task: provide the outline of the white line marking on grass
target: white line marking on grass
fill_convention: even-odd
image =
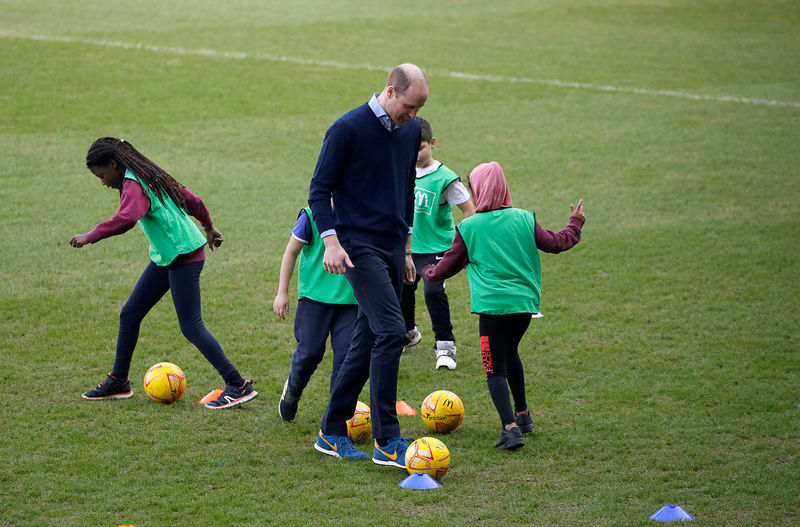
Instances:
[[[448,75],[456,78],[463,78],[493,82],[529,83],[559,87],[588,90],[639,94],[640,95],[673,97],[700,100],[772,106],[783,106],[800,108],[800,102],[782,101],[719,95],[705,95],[669,90],[653,90],[649,89],[590,84],[564,81],[508,77],[475,75],[457,72],[452,72]]]
[[[233,52],[208,49],[190,49],[139,43],[133,43],[95,39],[76,38],[65,36],[55,36],[36,34],[20,34],[0,30],[0,37],[15,39],[85,44],[103,47],[142,50],[179,55],[199,56],[243,60],[248,59],[332,67],[351,69],[379,70],[388,72],[391,68],[364,64],[353,64],[329,61],[306,59],[259,53]]]
[[[246,59],[340,68],[345,69],[360,69],[387,72],[392,68],[367,64],[354,64],[335,61],[320,60],[269,54],[225,51],[206,49],[190,49],[139,43],[35,34],[23,34],[0,30],[1,38],[84,44],[113,48],[146,50],[152,52],[242,60]],[[619,93],[629,93],[648,96],[669,97],[706,101],[760,105],[767,106],[800,108],[800,102],[771,100],[722,95],[704,95],[672,90],[659,90],[583,83],[555,80],[522,78],[473,74],[461,72],[448,72],[449,77],[479,81],[536,84],[562,88]]]

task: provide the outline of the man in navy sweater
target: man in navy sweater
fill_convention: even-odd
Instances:
[[[367,455],[355,448],[347,435],[346,422],[353,414],[361,391],[369,377],[374,464],[403,467],[407,440],[401,437],[396,411],[398,369],[405,333],[405,325],[399,301],[403,283],[412,281],[417,273],[410,255],[416,160],[421,140],[420,126],[414,117],[427,100],[428,86],[424,72],[415,64],[402,64],[392,69],[382,92],[374,94],[369,102],[344,114],[327,130],[310,186],[309,204],[325,245],[323,264],[326,271],[345,275],[352,287],[359,307],[351,346],[341,366],[314,446],[321,453],[347,459],[367,459]]]

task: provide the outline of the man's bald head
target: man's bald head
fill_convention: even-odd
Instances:
[[[422,69],[417,65],[410,63],[404,63],[393,68],[387,77],[386,86],[394,86],[395,91],[399,94],[403,94],[414,84],[418,85],[423,84],[427,89],[427,79]]]
[[[387,78],[385,87],[377,99],[395,124],[402,126],[409,120],[414,118],[419,110],[426,102],[428,95],[428,82],[423,70],[415,64],[407,63],[396,66],[391,71]]]

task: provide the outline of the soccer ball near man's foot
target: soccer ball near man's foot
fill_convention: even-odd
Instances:
[[[177,365],[166,362],[161,362],[151,367],[146,373],[144,379],[144,388],[147,395],[155,401],[168,404],[178,400],[184,394],[186,387],[186,378],[184,373]]]
[[[457,395],[450,391],[444,390],[437,390],[429,395],[423,402],[420,414],[423,421],[430,430],[435,432],[446,433],[451,432],[457,428],[463,420],[464,412],[464,406],[461,400]]]
[[[425,473],[438,480],[442,478],[448,470],[450,465],[450,452],[441,440],[431,437],[423,437],[415,441],[408,446],[405,457],[405,465],[409,474],[420,473]]]
[[[353,417],[346,422],[348,435],[353,441],[357,442],[365,440],[371,436],[371,421],[370,408],[365,403],[358,401]]]

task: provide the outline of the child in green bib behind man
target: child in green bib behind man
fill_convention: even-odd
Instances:
[[[437,263],[452,244],[455,230],[452,208],[458,206],[464,219],[476,213],[469,193],[457,174],[431,156],[436,143],[430,123],[424,119],[418,117],[421,129],[421,141],[416,164],[414,219],[411,252],[416,269]],[[436,369],[446,368],[451,370],[456,368],[456,347],[450,315],[450,309],[444,281],[432,282],[423,279],[425,301],[430,317],[435,339]],[[415,345],[423,339],[415,321],[415,294],[422,275],[418,274],[412,284],[404,284],[401,299],[401,306],[406,327],[405,349]]]

